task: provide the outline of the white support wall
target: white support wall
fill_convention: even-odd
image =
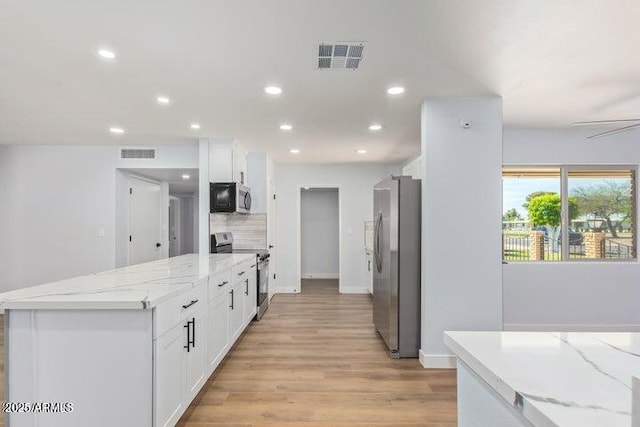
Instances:
[[[118,168],[198,168],[198,152],[196,144],[184,146],[158,146],[156,160],[127,160],[119,159],[119,146],[0,146],[0,194],[3,211],[0,226],[2,241],[0,248],[0,291],[4,291],[110,269],[116,266],[116,221],[121,220],[116,217],[116,189]],[[99,236],[103,229],[104,237]]]
[[[435,98],[425,100],[422,109],[422,169],[423,173],[422,194],[422,322],[420,359],[424,366],[438,368],[455,367],[455,360],[443,342],[443,330],[502,330],[501,207],[502,125],[502,100],[497,97],[474,98]],[[460,121],[464,118],[473,121],[469,129],[461,128]]]

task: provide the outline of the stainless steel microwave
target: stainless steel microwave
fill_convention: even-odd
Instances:
[[[233,183],[210,183],[210,213],[241,213],[246,214],[250,213],[251,207],[251,196],[249,188],[239,183],[231,182]]]

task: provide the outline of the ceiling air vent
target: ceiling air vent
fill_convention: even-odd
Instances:
[[[321,43],[318,47],[318,69],[326,70],[329,69],[349,69],[354,70],[358,69],[363,57],[363,52],[366,42],[337,42],[333,43]]]
[[[125,147],[120,149],[120,155],[121,159],[156,159],[156,148],[141,148],[129,147]]]

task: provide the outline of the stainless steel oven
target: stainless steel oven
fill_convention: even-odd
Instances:
[[[269,304],[269,298],[268,294],[269,290],[268,286],[269,280],[269,253],[258,254],[258,262],[257,266],[258,272],[257,284],[258,288],[258,302],[256,320],[260,320],[267,309]]]

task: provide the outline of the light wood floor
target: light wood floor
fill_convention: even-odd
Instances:
[[[455,371],[424,370],[416,359],[393,360],[387,356],[386,348],[374,329],[372,322],[372,305],[370,296],[338,294],[337,281],[317,280],[304,280],[301,295],[278,294],[273,298],[269,309],[261,321],[252,323],[179,422],[179,427],[250,426],[262,427],[289,426],[411,426],[456,427],[456,398]]]

